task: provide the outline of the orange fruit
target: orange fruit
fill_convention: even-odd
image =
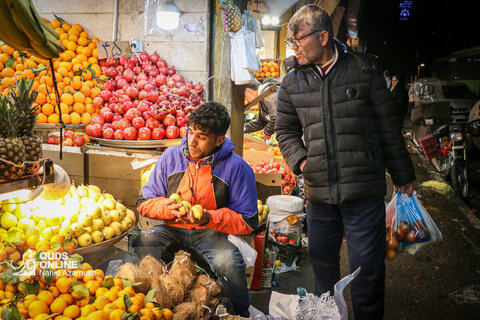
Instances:
[[[109,290],[109,289],[104,287],[101,287],[96,291],[95,295],[98,299],[101,296],[103,296],[110,291]]]
[[[38,113],[40,114],[37,114],[37,123],[47,123],[48,121],[48,120],[47,116],[42,113]]]
[[[22,72],[22,77],[29,79],[33,79],[35,76],[34,72],[32,70],[28,69],[27,69]]]
[[[88,292],[92,295],[94,295],[96,292],[100,287],[100,283],[95,280],[89,280],[85,285],[85,287],[90,291]]]
[[[117,309],[115,310],[114,310],[110,313],[109,320],[120,320],[125,311],[121,309]]]
[[[62,298],[66,300],[68,305],[73,304],[74,300],[73,296],[69,293],[63,293],[59,295],[59,298]]]
[[[78,91],[73,94],[73,97],[74,103],[79,103],[84,104],[85,102],[86,96],[82,91]]]
[[[66,113],[68,114],[62,114],[61,118],[63,123],[67,124],[71,123],[71,118],[70,114]]]
[[[55,299],[50,306],[50,311],[53,313],[63,313],[63,312],[68,305],[68,303],[64,298],[58,297],[59,298],[55,298]]]
[[[55,285],[61,294],[62,293],[68,293],[71,288],[72,279],[70,278],[61,278],[56,281]]]
[[[74,103],[73,107],[73,111],[74,111],[79,114],[81,114],[85,112],[85,105],[82,103],[77,102],[75,103]],[[77,93],[79,93],[78,91]]]
[[[48,290],[52,292],[52,293],[55,298],[59,296],[60,294],[59,289],[54,286],[50,286]]]
[[[66,307],[63,312],[63,315],[70,317],[72,319],[73,319],[77,318],[80,314],[80,308],[76,305],[71,305],[67,307]]]
[[[97,278],[101,278],[103,280],[105,277],[103,270],[99,269],[95,269],[94,271],[95,275]]]
[[[92,304],[88,304],[83,307],[79,308],[81,309],[81,316],[87,316],[91,313],[95,311],[96,311],[96,307]]]
[[[132,304],[128,309],[129,312],[134,313],[138,313],[140,311],[141,307],[135,304]]]
[[[74,100],[73,96],[69,93],[63,93],[60,97],[60,101],[66,104],[67,105],[73,105]]]
[[[164,318],[164,315],[163,310],[157,307],[156,307],[152,309],[153,314],[154,312],[155,320],[160,320]]]
[[[11,68],[4,68],[1,73],[2,77],[13,77],[15,73],[15,70]]]
[[[74,90],[78,90],[82,87],[83,83],[81,81],[81,77],[79,76],[74,76],[70,84]]]
[[[70,120],[72,124],[80,124],[81,122],[81,117],[77,112],[74,112],[70,113]],[[85,280],[85,275],[84,277],[84,282]]]
[[[3,53],[10,55],[10,56],[14,54],[15,50],[11,47],[5,44],[1,46],[1,49]]]
[[[37,315],[42,314],[48,314],[51,312],[50,311],[47,305],[44,301],[36,300],[31,303],[28,308],[28,313],[30,317],[31,318],[35,318]]]
[[[58,123],[59,121],[59,115],[55,113],[54,113],[50,115],[49,115],[47,119],[47,122],[50,123]]]
[[[142,308],[139,313],[140,313],[141,317],[150,320],[155,320],[155,316],[152,310],[147,308]]]
[[[47,290],[43,290],[39,292],[37,296],[37,299],[43,301],[49,306],[51,305],[55,298],[52,292]]]
[[[94,307],[95,306],[97,310],[103,310],[103,308],[107,305],[111,303],[111,302],[107,297],[103,296],[98,296],[100,297],[97,297],[94,303]]]
[[[164,308],[163,310],[162,308],[163,314],[163,316],[165,320],[172,320],[173,318],[173,313],[170,309]]]

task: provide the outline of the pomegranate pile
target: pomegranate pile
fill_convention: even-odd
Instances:
[[[99,61],[102,73],[110,77],[103,85],[100,95],[93,100],[93,105],[101,108],[98,116],[93,116],[90,124],[84,130],[90,137],[120,140],[148,140],[175,139],[183,136],[187,130],[186,124],[190,113],[198,106],[204,103],[202,98],[203,86],[199,83],[195,84],[191,81],[185,81],[184,77],[176,71],[174,66],[169,66],[156,52],[150,55],[143,51],[139,56],[115,58],[111,57]]]
[[[295,187],[296,183],[295,177],[291,171],[287,168],[282,166],[278,163],[267,163],[263,161],[258,164],[259,165],[254,166],[250,165],[254,171],[254,173],[280,173],[282,178],[282,193],[287,195],[290,194]]]

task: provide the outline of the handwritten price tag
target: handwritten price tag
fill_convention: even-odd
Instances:
[[[97,43],[98,57],[100,59],[104,59],[112,56],[118,58],[122,56],[131,56],[131,50],[130,45],[128,41],[100,41]]]

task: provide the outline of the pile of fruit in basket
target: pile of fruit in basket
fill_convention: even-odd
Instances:
[[[153,300],[155,292],[141,292],[136,284],[118,277],[106,276],[101,269],[93,269],[91,265],[82,261],[82,257],[78,255],[69,255],[64,252],[58,251],[36,252],[30,249],[23,254],[23,260],[34,261],[31,265],[34,276],[25,277],[15,275],[12,267],[3,272],[0,281],[0,295],[2,299],[0,308],[3,319],[44,319],[53,318],[61,320],[74,319],[110,319],[115,320],[141,318],[153,320],[167,319],[172,320],[173,312],[169,309],[162,307]],[[28,271],[25,267],[19,268],[23,271]]]
[[[101,81],[107,79],[102,73],[98,60],[97,44],[99,38],[91,38],[81,25],[77,24],[70,25],[60,18],[50,21],[43,19],[54,31],[58,37],[58,41],[63,47],[64,51],[59,54],[59,58],[53,59],[55,77],[61,98],[59,102],[54,92],[52,72],[48,67],[48,61],[25,52],[15,50],[7,45],[1,46],[0,59],[0,82],[3,95],[8,94],[9,86],[13,86],[22,78],[33,79],[33,88],[39,91],[34,103],[40,106],[37,119],[38,123],[58,123],[61,116],[63,123],[84,124],[90,123],[91,117],[100,111],[92,105],[93,99],[101,94]]]
[[[278,163],[267,163],[263,161],[256,166],[251,166],[255,173],[280,173],[282,178],[282,193],[287,195],[291,193],[294,188],[296,184],[296,179],[292,172],[287,168],[283,166]]]
[[[199,83],[195,84],[191,81],[185,81],[184,77],[176,71],[174,66],[169,66],[156,52],[150,55],[143,51],[138,57],[134,56],[130,58],[124,57],[119,58],[111,57],[100,61],[102,72],[112,78],[103,84],[101,94],[93,100],[93,105],[100,108],[99,115],[92,118],[91,125],[86,127],[86,133],[93,137],[120,140],[145,140],[174,139],[183,136],[187,130],[186,123],[189,115],[196,107],[204,102],[202,98],[203,86]]]
[[[15,244],[40,251],[46,249],[62,247],[73,249],[77,247],[84,247],[120,236],[134,225],[137,219],[134,212],[115,200],[111,194],[101,192],[100,188],[94,185],[82,186],[75,187],[72,183],[67,194],[59,200],[45,200],[40,197],[34,200],[23,203],[24,199],[15,198],[3,200],[0,212],[0,239],[4,241],[15,236]]]
[[[273,61],[263,61],[261,67],[257,72],[255,76],[258,79],[262,79],[270,77],[277,78],[279,77],[279,65],[277,62]]]
[[[212,308],[216,303],[221,290],[217,283],[206,274],[197,274],[196,266],[190,258],[190,254],[181,250],[175,254],[175,257],[170,267],[150,256],[146,256],[137,266],[131,263],[126,263],[119,268],[116,276],[123,279],[127,279],[131,282],[136,283],[140,282],[143,283],[135,288],[140,292],[149,292],[149,290],[155,289],[155,299],[158,304],[166,308],[173,308],[173,314],[176,319],[203,319],[207,309],[202,306]]]

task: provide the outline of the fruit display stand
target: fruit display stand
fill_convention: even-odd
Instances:
[[[136,203],[140,188],[140,179],[139,170],[134,170],[131,164],[132,160],[158,159],[163,152],[163,149],[150,150],[148,149],[132,149],[109,147],[86,144],[82,147],[73,147],[63,146],[63,155],[61,160],[59,153],[60,149],[59,145],[42,144],[43,151],[44,155],[52,159],[58,164],[62,166],[76,183],[93,184],[98,185],[100,188],[108,190],[130,209],[135,209]]]

